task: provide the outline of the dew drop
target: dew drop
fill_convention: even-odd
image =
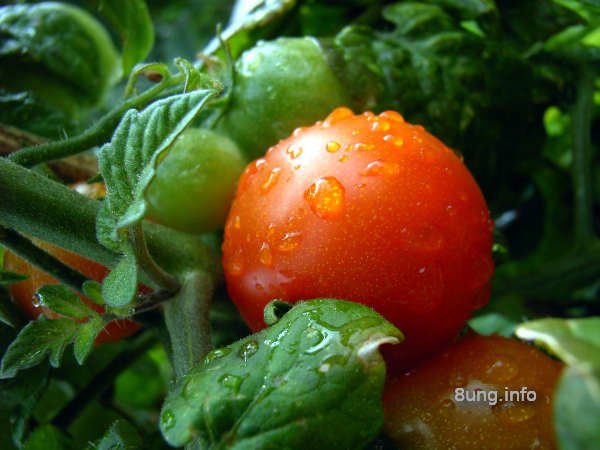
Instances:
[[[348,155],[344,154],[345,155],[341,155],[338,159],[338,161],[342,163],[347,162],[349,158]]]
[[[369,111],[367,111],[362,114],[366,119],[370,121],[374,120],[376,116],[375,116],[373,112]]]
[[[492,408],[492,410],[498,419],[502,422],[510,425],[524,422],[529,420],[534,417],[537,413],[534,403],[524,402],[517,402],[507,401],[509,402],[499,403]]]
[[[301,155],[303,150],[301,146],[296,145],[292,144],[294,145],[290,145],[287,149],[286,152],[290,158],[292,160],[297,158]]]
[[[344,107],[340,107],[333,110],[327,117],[324,122],[324,126],[330,126],[335,124],[343,120],[351,117],[355,114],[348,108]]]
[[[172,429],[176,424],[175,415],[172,410],[168,409],[162,412],[161,417],[161,421],[162,429],[165,431]]]
[[[394,136],[394,135],[389,134],[383,137],[384,141],[388,142],[398,147],[400,147],[404,145],[404,141],[402,138]]]
[[[310,187],[304,192],[304,197],[313,212],[319,217],[325,219],[333,219],[339,216],[344,211],[344,200],[345,190],[342,184],[334,177],[325,177],[316,179]]]
[[[295,128],[292,134],[296,137],[303,133],[306,129],[306,127],[297,127],[299,128]]]
[[[492,383],[503,384],[513,379],[518,375],[519,371],[518,365],[509,357],[504,355],[499,357],[489,365],[485,372],[486,377],[485,380]]]
[[[391,129],[390,123],[384,120],[375,120],[370,128],[374,131],[380,131],[384,132],[389,131],[390,127]]]
[[[282,237],[276,248],[279,252],[289,252],[295,250],[298,246],[300,242],[301,232],[285,232]]]
[[[34,294],[32,297],[32,306],[35,308],[41,308],[42,306],[40,298],[38,294]]]
[[[240,229],[241,227],[241,219],[239,215],[236,215],[233,220],[233,225],[232,225],[234,229]]]
[[[360,131],[357,129],[355,129],[351,131],[351,134],[354,136],[356,136],[360,134]]]
[[[404,123],[405,121],[402,115],[394,111],[389,110],[381,113],[378,117],[386,119],[393,121],[393,122]]]
[[[377,160],[368,164],[366,168],[361,172],[361,175],[368,176],[391,175],[398,175],[400,171],[400,166],[396,163],[387,162],[379,160]]]
[[[274,187],[278,180],[280,176],[281,169],[279,168],[273,168],[267,177],[265,181],[261,186],[261,192],[263,193],[267,193]]]
[[[367,186],[366,185],[365,183],[360,183],[356,185],[357,188],[362,190],[363,189]]]
[[[272,253],[270,247],[268,243],[264,242],[261,246],[259,250],[258,257],[259,255],[259,261],[264,265],[268,267],[272,267]]]
[[[205,363],[208,364],[215,360],[219,359],[227,355],[231,352],[231,348],[225,347],[223,348],[216,349],[208,353],[205,358]]]
[[[228,374],[223,375],[218,379],[221,385],[231,390],[235,393],[238,393],[243,380],[240,376]]]
[[[231,256],[224,261],[224,265],[229,274],[233,276],[237,276],[241,275],[244,271],[244,260],[240,249],[236,250]]]
[[[331,141],[326,144],[326,148],[327,152],[332,153],[334,153],[338,151],[341,147],[341,146],[338,142],[334,141]]]
[[[238,352],[238,354],[244,361],[245,362],[258,351],[259,346],[256,340],[251,340],[243,344]]]
[[[375,147],[375,145],[371,144],[360,143],[356,143],[353,145],[353,149],[359,151],[370,151],[374,149]]]

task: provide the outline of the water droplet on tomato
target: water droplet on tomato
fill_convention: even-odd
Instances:
[[[244,271],[245,267],[244,266],[244,260],[240,249],[236,250],[229,258],[225,259],[224,264],[225,268],[229,273],[229,274],[233,276],[237,276],[241,275]]]
[[[331,141],[326,144],[326,148],[327,152],[332,153],[334,153],[338,151],[341,147],[339,143],[335,141]]]
[[[232,225],[234,229],[240,229],[241,227],[241,219],[239,215],[236,215],[233,220],[233,225]]]
[[[525,422],[533,418],[537,413],[534,403],[523,401],[514,402],[512,401],[504,401],[506,402],[496,404],[492,409],[492,410],[499,421],[509,425]]]
[[[292,160],[297,158],[301,155],[303,150],[301,146],[293,144],[287,148],[286,152],[290,158]]]
[[[354,136],[356,136],[360,134],[360,131],[357,129],[353,129],[355,130],[352,130],[351,134]]]
[[[300,242],[301,232],[287,232],[282,235],[279,243],[276,247],[278,251],[284,252],[288,252],[292,251],[297,248]]]
[[[339,163],[340,162],[343,163],[348,161],[349,159],[348,155],[344,154],[342,155],[338,158]]]
[[[32,306],[35,308],[41,308],[42,306],[40,298],[38,294],[34,294],[32,297]]]
[[[511,358],[505,355],[502,355],[497,357],[494,361],[489,363],[488,367],[485,371],[485,381],[492,383],[503,384],[515,378],[519,372],[519,367]]]
[[[324,122],[324,126],[330,126],[335,124],[342,120],[349,118],[353,116],[353,111],[348,108],[344,107],[340,107],[333,110],[327,117]]]
[[[400,147],[404,145],[404,140],[401,138],[390,134],[383,137],[384,141],[388,142],[398,147]]]
[[[280,175],[281,169],[277,167],[272,169],[264,182],[261,186],[261,192],[264,194],[268,193],[276,184],[278,180]]]
[[[391,128],[390,123],[384,120],[377,120],[375,121],[374,121],[371,127],[372,132],[373,131],[380,131],[385,132],[389,130]]]
[[[381,160],[377,160],[368,164],[366,168],[361,172],[361,175],[368,176],[391,175],[398,175],[400,171],[400,167],[398,163],[386,162]]]
[[[362,114],[362,115],[370,121],[372,120],[376,117],[373,112],[369,111],[367,111]]]
[[[259,250],[258,257],[259,255],[259,261],[264,265],[268,267],[272,267],[272,253],[270,247],[268,243],[264,242],[261,246]]]
[[[360,183],[356,185],[357,188],[362,190],[363,189],[366,187],[366,183]]]
[[[297,127],[299,128],[295,128],[292,134],[296,137],[303,133],[306,129],[306,127]]]
[[[316,179],[310,187],[304,192],[304,197],[313,212],[319,217],[325,219],[333,219],[341,215],[344,209],[344,200],[345,190],[342,184],[334,177],[325,177]]]
[[[375,147],[375,145],[371,144],[360,143],[356,143],[352,146],[354,150],[361,151],[370,151],[374,149]]]
[[[445,240],[438,228],[429,224],[424,224],[413,227],[404,227],[400,230],[401,238],[409,244],[424,251],[430,251],[434,252],[440,250],[444,244]]]
[[[453,217],[456,216],[456,209],[453,204],[448,204],[446,207],[446,211],[448,215]]]
[[[386,119],[393,121],[393,122],[404,123],[405,121],[402,115],[394,111],[389,110],[381,113],[378,117]]]

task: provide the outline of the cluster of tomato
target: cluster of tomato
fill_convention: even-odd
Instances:
[[[528,345],[500,337],[468,336],[457,338],[473,310],[487,303],[493,266],[491,255],[493,225],[482,193],[459,156],[418,125],[411,125],[395,112],[354,114],[347,108],[337,108],[324,120],[310,127],[296,129],[291,136],[269,149],[264,157],[251,162],[240,177],[224,228],[223,263],[229,295],[252,330],[264,328],[263,308],[273,297],[291,302],[320,297],[340,298],[367,304],[401,329],[406,338],[402,344],[384,349],[390,377],[385,391],[386,431],[394,441],[408,448],[481,448],[484,442],[487,448],[551,448],[554,444],[551,422],[553,390],[561,365]],[[233,186],[244,162],[233,143],[211,132],[192,130],[179,139],[147,195],[153,218],[181,230],[212,229],[224,222],[233,188],[217,188],[211,170],[233,181],[219,186]],[[189,165],[189,148],[222,148],[224,157],[215,159],[213,151],[199,165],[208,176],[192,178],[186,192],[209,192],[219,212],[206,217],[163,213],[178,188],[160,184]],[[29,274],[31,278],[11,286],[13,297],[32,316],[51,313],[35,306],[34,295],[39,285],[57,282],[8,252],[4,266],[16,272]],[[54,247],[45,248],[90,278],[100,282],[108,271],[98,264]],[[98,342],[119,339],[136,331],[140,326],[130,321],[112,322],[98,338]],[[523,388],[534,393],[535,399],[518,397]]]

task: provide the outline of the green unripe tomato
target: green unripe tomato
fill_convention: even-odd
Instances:
[[[230,104],[218,128],[235,140],[246,155],[253,158],[263,155],[268,148],[287,136],[297,127],[310,125],[328,114],[336,107],[350,104],[348,95],[329,65],[322,47],[316,39],[308,37],[302,38],[280,38],[273,41],[261,42],[241,55],[235,66],[235,80]]]
[[[228,138],[208,129],[192,128],[183,132],[177,139],[168,153],[158,166],[156,175],[145,194],[148,206],[147,217],[152,220],[175,229],[196,234],[212,231],[223,227],[235,189],[237,180],[245,166],[245,162],[236,144]]]

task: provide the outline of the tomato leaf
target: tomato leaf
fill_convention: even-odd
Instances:
[[[152,20],[144,0],[129,0],[125,2],[121,0],[92,0],[92,3],[96,5],[98,9],[108,20],[120,36],[122,41],[122,72],[125,76],[130,72],[134,65],[144,60],[152,48],[154,41],[154,32]]]
[[[143,447],[143,443],[140,436],[133,426],[126,422],[121,420],[122,421],[115,421],[108,430],[103,437],[90,447],[96,450],[135,450]]]
[[[75,339],[73,349],[76,361],[81,365],[82,365],[92,350],[96,336],[101,332],[104,327],[104,322],[100,316],[96,315],[86,322],[80,325],[79,324],[78,333]]]
[[[123,247],[127,249],[115,268],[113,269],[103,281],[102,288],[102,296],[108,306],[119,307],[129,304],[134,298],[137,292],[138,278],[138,268],[132,246],[126,242]]]
[[[560,450],[594,450],[600,441],[600,428],[598,424],[600,420],[600,372],[590,370],[579,366],[567,367],[561,376],[554,400],[555,429]]]
[[[92,315],[97,315],[97,313],[84,304],[78,295],[64,285],[46,285],[37,290],[37,294],[41,306],[43,306],[63,316],[78,319],[83,319]]]
[[[38,320],[29,322],[20,332],[15,339],[8,347],[2,359],[0,367],[0,378],[11,378],[21,369],[25,369],[37,365],[49,354],[52,367],[57,367],[65,347],[71,342],[77,331],[77,324],[69,319],[48,320],[41,316]]]
[[[18,282],[22,281],[28,278],[28,276],[8,271],[0,271],[0,285],[7,285]]]
[[[515,333],[520,338],[526,340],[532,340],[571,366],[587,367],[600,372],[600,316],[578,319],[542,319],[524,323],[517,328]]]
[[[209,353],[204,362],[184,376],[167,398],[162,410],[160,424],[165,439],[173,446],[182,446],[196,440],[197,446],[226,446],[231,449],[258,448],[360,448],[376,436],[382,424],[383,414],[380,400],[385,376],[385,365],[377,347],[385,343],[397,343],[403,337],[397,329],[372,310],[362,305],[334,299],[320,299],[299,303],[271,327],[228,346]]]
[[[71,439],[63,432],[58,428],[50,424],[45,424],[36,428],[28,437],[23,446],[23,450],[68,450],[72,448]]]
[[[104,245],[111,248],[126,239],[123,228],[142,220],[146,206],[144,198],[145,191],[155,174],[156,166],[160,157],[164,155],[177,137],[217,93],[215,90],[207,89],[172,96],[154,103],[141,112],[131,110],[127,112],[116,130],[110,143],[103,146],[99,155],[100,171],[105,181],[107,189],[106,207],[101,210],[99,221],[99,237]],[[112,232],[107,236],[107,227],[114,221]],[[113,217],[104,217],[108,214]]]

